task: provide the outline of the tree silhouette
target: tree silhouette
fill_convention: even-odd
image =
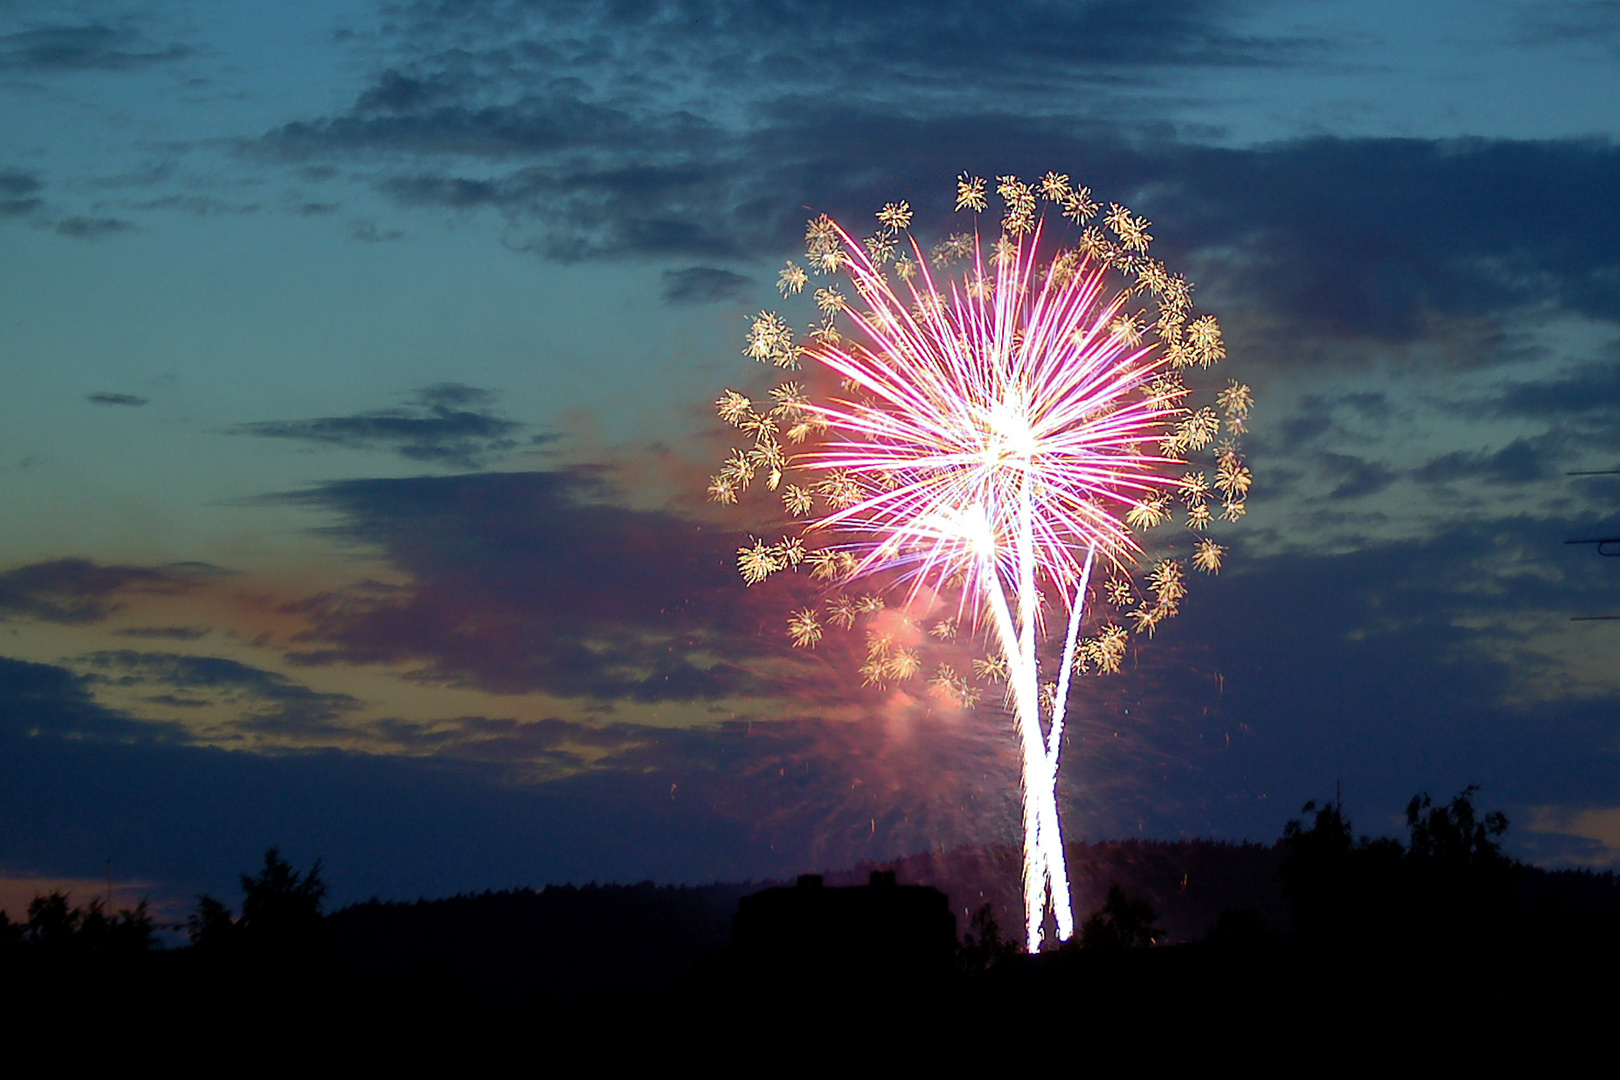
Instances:
[[[1079,949],[1117,950],[1148,947],[1155,944],[1161,932],[1155,924],[1159,914],[1146,899],[1127,895],[1118,883],[1111,885],[1102,908],[1087,918],[1083,924],[1079,936]]]
[[[1508,819],[1501,811],[1493,811],[1478,819],[1471,800],[1480,788],[1472,783],[1444,806],[1435,806],[1427,793],[1415,796],[1405,810],[1411,838],[1407,856],[1413,860],[1452,867],[1496,867],[1508,862],[1501,852],[1500,839],[1508,829]]]
[[[45,896],[37,896],[28,904],[24,938],[29,945],[37,949],[57,951],[67,951],[74,948],[84,914],[81,910],[70,905],[68,895],[57,889]]]
[[[49,895],[34,897],[27,909],[27,922],[20,924],[8,924],[8,934],[17,944],[52,955],[125,956],[144,954],[156,945],[155,927],[144,899],[133,909],[123,909],[109,916],[102,899],[94,899],[82,908],[72,905],[69,894],[54,889]]]
[[[329,887],[320,878],[321,860],[317,859],[306,875],[299,875],[274,847],[266,851],[264,867],[257,876],[241,875],[244,900],[239,927],[249,938],[270,942],[306,941],[319,932],[322,905]]]
[[[25,939],[26,924],[13,922],[4,910],[0,910],[0,954],[8,953],[21,948]]]
[[[1413,931],[1438,944],[1469,948],[1484,934],[1499,934],[1510,917],[1519,873],[1518,863],[1502,854],[1500,841],[1509,826],[1506,816],[1499,811],[1479,815],[1472,802],[1478,785],[1470,785],[1446,804],[1437,806],[1426,792],[1411,799],[1405,812],[1411,837],[1405,860],[1406,882],[1412,898]]]
[[[1446,942],[1465,943],[1508,916],[1519,866],[1501,852],[1500,840],[1509,824],[1499,810],[1480,815],[1472,803],[1479,787],[1471,784],[1446,804],[1437,806],[1427,792],[1414,797],[1405,810],[1411,840],[1407,847],[1392,838],[1357,838],[1338,804],[1305,803],[1301,813],[1314,816],[1309,827],[1296,819],[1285,825],[1281,873],[1293,916],[1296,939],[1345,945],[1394,945],[1436,947]]]
[[[964,935],[958,954],[959,966],[970,973],[980,973],[1021,952],[1018,942],[1004,939],[990,903],[985,903],[972,914],[970,921],[970,931]]]
[[[193,946],[200,949],[211,951],[227,947],[234,939],[235,924],[229,908],[219,900],[207,894],[198,894],[197,905],[187,921],[188,936]]]
[[[300,874],[281,856],[278,848],[272,847],[265,852],[264,865],[257,875],[240,875],[243,898],[241,917],[233,920],[230,910],[223,902],[207,894],[198,894],[196,907],[187,924],[192,945],[211,952],[225,947],[241,947],[268,954],[287,951],[302,952],[316,946],[322,939],[322,904],[329,888],[320,876],[321,860],[317,859],[306,874]]]
[[[1337,802],[1319,805],[1313,799],[1302,806],[1302,814],[1313,815],[1309,827],[1296,818],[1284,826],[1280,872],[1293,917],[1295,938],[1320,943],[1381,935],[1400,890],[1402,847],[1396,839],[1356,837],[1351,822]]]
[[[108,915],[103,901],[98,898],[89,902],[80,916],[77,936],[84,950],[94,954],[110,956],[132,956],[147,952],[156,945],[155,926],[149,914],[146,900],[142,899],[133,910],[123,909],[112,915]]]

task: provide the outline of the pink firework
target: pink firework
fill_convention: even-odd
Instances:
[[[1143,451],[1144,444],[1155,447],[1181,417],[1172,385],[1151,386],[1168,361],[1120,332],[1117,323],[1124,295],[1102,302],[1106,267],[1052,265],[1037,275],[1038,231],[1004,251],[993,277],[986,277],[978,251],[969,278],[940,291],[924,266],[904,303],[858,245],[839,232],[849,255],[848,275],[870,311],[848,316],[857,333],[849,343],[812,343],[803,354],[838,374],[853,394],[813,409],[832,434],[822,447],[795,458],[803,468],[850,477],[861,491],[859,502],[827,513],[809,527],[866,540],[858,572],[908,565],[911,580],[938,586],[993,556],[1003,575],[1017,575],[1015,539],[1027,514],[1036,579],[1069,595],[1093,552],[1115,566],[1135,565],[1142,550],[1124,515],[1183,486],[1166,468],[1185,465],[1184,459]]]
[[[748,354],[790,370],[806,360],[836,375],[844,391],[826,402],[812,402],[799,382],[778,384],[769,410],[728,389],[717,404],[722,418],[753,436],[753,447],[735,452],[709,489],[717,501],[732,502],[760,473],[803,527],[797,535],[740,549],[739,568],[749,584],[804,564],[832,589],[880,575],[887,588],[958,596],[956,615],[935,625],[936,638],[983,623],[997,654],[976,665],[980,678],[1004,679],[1017,724],[1023,766],[1026,933],[1031,952],[1040,948],[1048,909],[1062,939],[1074,930],[1055,789],[1071,676],[1119,670],[1129,633],[1107,617],[1082,641],[1090,594],[1095,591],[1141,634],[1175,614],[1186,589],[1180,558],[1148,554],[1144,536],[1185,507],[1193,567],[1217,573],[1225,550],[1207,535],[1217,497],[1228,522],[1241,517],[1251,477],[1235,448],[1253,402],[1249,388],[1231,382],[1207,408],[1191,408],[1184,371],[1211,366],[1225,354],[1213,316],[1190,320],[1190,285],[1147,256],[1149,223],[1115,203],[1103,219],[1116,239],[1090,226],[1074,250],[1058,249],[1043,262],[1037,194],[1081,225],[1099,210],[1088,191],[1050,173],[1036,186],[1000,177],[1008,214],[989,260],[976,236],[950,236],[928,256],[909,232],[910,207],[892,202],[877,214],[882,229],[859,244],[824,216],[807,231],[811,269],[847,279],[864,310],[856,311],[835,286],[814,291],[824,317],[801,347],[779,315],[761,312],[749,336]],[[839,592],[818,610],[795,611],[788,626],[795,645],[815,646],[825,624],[848,628],[884,600]],[[920,677],[922,657],[877,636],[862,671],[870,683]],[[1055,681],[1041,681],[1044,593],[1052,596],[1068,615]],[[942,664],[931,682],[967,705],[979,696],[966,678]],[[964,176],[958,187],[958,209],[983,210],[983,181]],[[790,262],[780,281],[784,296],[802,291],[809,275]],[[955,257],[967,260],[967,272],[942,286],[928,266],[946,267]],[[1206,450],[1217,462],[1213,482],[1193,459]],[[781,441],[812,444],[791,454]],[[801,471],[806,483],[783,482]],[[1145,569],[1147,589],[1133,581]]]

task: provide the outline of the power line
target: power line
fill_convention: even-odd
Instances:
[[[1581,545],[1590,544],[1595,545],[1598,555],[1602,557],[1620,557],[1620,537],[1610,537],[1568,539],[1564,540],[1564,545]],[[1572,477],[1620,475],[1620,468],[1610,470],[1581,470],[1570,471],[1565,474]],[[1620,615],[1571,616],[1570,621],[1613,621],[1620,620]]]
[[[1586,544],[1595,544],[1599,555],[1605,557],[1615,557],[1620,556],[1620,537],[1602,537],[1604,538],[1568,539],[1563,542],[1567,545]],[[1608,546],[1613,546],[1616,550],[1605,550]]]

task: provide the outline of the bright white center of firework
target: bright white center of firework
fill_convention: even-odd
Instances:
[[[919,539],[961,546],[970,555],[976,557],[994,557],[998,551],[997,537],[983,505],[973,504],[961,509],[947,509],[919,518],[913,527]]]
[[[987,418],[988,434],[984,454],[987,465],[994,465],[1011,458],[1027,461],[1035,455],[1037,438],[1030,421],[1028,405],[1016,395],[997,402],[990,407]]]
[[[975,556],[983,557],[993,555],[996,549],[996,538],[988,516],[981,505],[973,505],[963,514],[959,527],[970,549]]]

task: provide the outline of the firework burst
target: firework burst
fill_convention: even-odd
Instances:
[[[711,498],[732,504],[759,479],[798,527],[778,541],[754,538],[738,552],[738,568],[748,585],[803,566],[828,589],[823,605],[792,612],[786,630],[794,646],[814,648],[828,628],[848,630],[887,602],[878,593],[851,594],[851,583],[871,578],[906,610],[944,605],[931,636],[941,643],[982,633],[994,652],[972,664],[973,680],[871,629],[860,675],[868,686],[926,680],[934,696],[968,708],[997,683],[1016,717],[1023,769],[1026,930],[1029,951],[1039,950],[1049,909],[1061,940],[1072,936],[1073,922],[1055,791],[1072,677],[1120,671],[1133,634],[1150,636],[1177,611],[1187,591],[1184,567],[1217,574],[1226,551],[1206,530],[1241,517],[1253,478],[1236,445],[1254,404],[1251,389],[1233,381],[1200,407],[1187,377],[1224,359],[1225,346],[1214,315],[1192,316],[1191,284],[1148,255],[1152,223],[1117,203],[1102,207],[1061,173],[1031,183],[998,176],[996,190],[1006,207],[997,236],[987,245],[978,231],[950,233],[927,250],[910,230],[914,212],[906,201],[884,204],[875,234],[858,240],[825,215],[810,221],[806,234],[808,272],[790,261],[778,282],[784,298],[806,291],[810,273],[841,279],[810,290],[818,314],[802,344],[777,312],[760,312],[747,335],[745,354],[766,364],[811,375],[773,388],[768,404],[728,388],[716,402],[720,418],[750,438],[711,481]],[[977,214],[989,207],[986,180],[965,174],[957,182],[956,209]],[[1042,201],[1079,231],[1069,247],[1051,242]],[[1180,511],[1189,534],[1164,530]],[[830,392],[814,399],[805,385],[822,382]]]

